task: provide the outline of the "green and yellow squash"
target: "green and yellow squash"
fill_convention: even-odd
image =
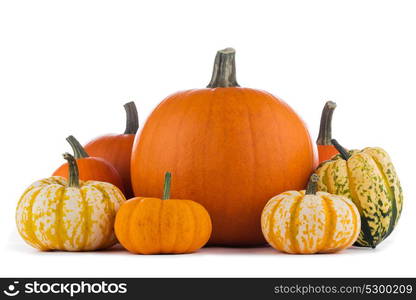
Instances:
[[[321,164],[316,171],[320,178],[318,185],[318,190],[334,194],[346,196],[353,200],[360,213],[361,219],[361,231],[355,245],[362,247],[370,247],[374,248],[391,234],[397,223],[401,214],[403,202],[402,188],[394,167],[387,152],[380,148],[375,148],[369,147],[362,150],[354,150],[348,151],[340,145],[336,140],[332,140],[334,145],[340,153],[331,159]]]

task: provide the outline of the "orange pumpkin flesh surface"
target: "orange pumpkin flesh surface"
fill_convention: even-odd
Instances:
[[[88,143],[84,147],[89,154],[95,157],[100,157],[109,162],[117,169],[122,179],[124,185],[126,198],[130,198],[134,196],[131,184],[130,171],[130,160],[134,139],[139,125],[137,111],[134,102],[129,102],[124,105],[126,112],[126,131],[122,134],[111,134],[98,137]]]
[[[212,228],[210,217],[205,208],[196,202],[189,200],[181,200],[169,199],[170,179],[170,172],[166,176],[164,194],[163,199],[142,197],[133,198],[124,203],[120,208],[116,216],[115,225],[115,233],[120,243],[129,251],[133,253],[144,254],[174,254],[195,252],[206,244],[210,236]]]
[[[233,49],[225,49],[217,53],[212,80],[206,89],[192,90],[176,93],[166,98],[151,114],[134,144],[131,165],[132,182],[135,195],[146,195],[152,197],[161,197],[160,186],[157,180],[168,168],[177,180],[177,184],[172,188],[172,193],[176,198],[191,199],[202,204],[209,211],[213,224],[213,231],[209,244],[214,245],[245,246],[265,243],[261,230],[260,218],[263,207],[271,197],[286,190],[304,188],[317,163],[314,147],[307,129],[298,115],[283,101],[266,92],[253,89],[239,87],[236,81]]]
[[[330,159],[337,154],[339,154],[338,150],[333,146],[331,141],[332,139],[332,119],[333,113],[336,107],[336,103],[331,101],[327,101],[325,105],[322,112],[320,125],[320,129],[317,141],[317,146],[319,158],[319,163]]]
[[[74,151],[74,157],[76,158],[79,171],[79,179],[85,181],[91,180],[105,182],[110,183],[116,186],[124,193],[124,186],[120,176],[116,169],[108,162],[102,158],[94,157],[90,157],[77,140],[73,136],[69,136],[67,139]],[[58,168],[53,174],[53,176],[60,176],[68,179],[68,163],[65,163]]]

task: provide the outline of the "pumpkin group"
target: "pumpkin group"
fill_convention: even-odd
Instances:
[[[129,102],[124,105],[126,113],[126,127],[123,134],[108,134],[95,138],[84,146],[85,150],[92,156],[102,158],[113,165],[120,175],[123,182],[126,198],[130,198],[134,196],[131,183],[130,168],[131,154],[135,135],[139,127],[139,124],[137,110],[134,102]]]
[[[309,176],[317,164],[315,146],[303,121],[288,105],[278,98],[264,91],[240,87],[236,81],[235,64],[235,50],[228,48],[218,52],[215,60],[213,75],[211,81],[206,89],[197,89],[179,92],[168,97],[152,112],[134,143],[131,164],[132,183],[135,195],[145,195],[151,197],[162,197],[158,179],[169,169],[177,182],[171,191],[180,199],[191,199],[203,205],[212,217],[213,230],[209,244],[242,246],[264,244],[265,241],[261,231],[260,218],[263,207],[272,196],[291,189],[302,189],[307,183]]]
[[[121,178],[117,170],[107,161],[101,158],[97,157],[90,156],[81,145],[72,135],[66,138],[68,142],[71,146],[74,152],[74,156],[77,161],[77,165],[79,170],[79,178],[85,181],[92,180],[106,182],[110,183],[116,186],[124,193],[124,186]],[[53,176],[59,176],[63,177],[68,178],[68,174],[69,166],[67,162],[58,168],[53,174]]]
[[[137,197],[129,200],[122,205],[116,217],[115,226],[115,232],[120,243],[128,250],[133,253],[144,254],[156,254],[169,253],[174,254],[194,252],[206,244],[210,236],[212,227],[210,217],[208,213],[202,205],[190,200],[183,200],[169,199],[170,195],[170,182],[171,174],[167,173],[165,179],[164,195],[162,199],[143,197]]]
[[[135,254],[175,254],[195,252],[206,244],[221,246],[254,246],[268,243],[279,251],[296,254],[331,253],[343,250],[353,245],[374,248],[391,234],[400,219],[403,203],[402,187],[388,154],[382,148],[368,148],[348,151],[332,138],[332,117],[337,104],[328,100],[323,108],[318,139],[313,143],[305,124],[295,111],[282,100],[264,91],[242,87],[236,82],[235,49],[227,48],[216,53],[211,80],[206,88],[181,91],[167,97],[153,110],[139,134],[138,114],[134,102],[125,103],[126,128],[123,134],[110,134],[97,137],[83,147],[72,135],[67,138],[75,155],[63,154],[67,161],[54,172],[52,177],[37,181],[27,188],[17,204],[16,222],[19,233],[28,244],[41,250],[86,251],[108,248],[118,241],[124,248]],[[172,192],[176,199],[170,199],[172,174],[175,180]],[[163,189],[161,183],[164,174],[165,178]]]
[[[313,174],[309,183],[306,191],[289,191],[272,198],[266,205],[262,214],[261,222],[263,234],[270,245],[279,251],[295,254],[332,253],[350,247],[356,240],[360,231],[360,218],[359,213],[352,201],[345,197],[334,195],[324,192],[316,192],[316,187],[318,180],[318,176]]]
[[[401,185],[392,162],[387,152],[380,148],[366,148],[360,151],[356,150],[346,151],[336,140],[332,140],[332,142],[340,153],[331,160],[323,163],[316,172],[320,177],[318,185],[318,190],[328,192],[332,194],[342,195],[352,199],[360,212],[362,228],[356,243],[357,246],[374,248],[390,235],[397,223],[401,214],[403,202],[403,198]]]
[[[113,226],[116,213],[119,207],[125,200],[123,195],[118,188],[109,183],[94,181],[83,182],[79,180],[76,160],[67,152],[64,156],[69,165],[69,181],[62,177],[52,177],[38,181],[29,186],[23,194],[18,203],[16,214],[16,221],[18,230],[23,239],[30,245],[41,250],[51,250],[84,251],[101,249],[109,247],[116,243]]]

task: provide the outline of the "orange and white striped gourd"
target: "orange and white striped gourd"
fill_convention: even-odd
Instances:
[[[41,250],[87,251],[106,248],[112,246],[117,242],[114,232],[114,223],[116,212],[125,199],[121,191],[115,186],[109,183],[94,181],[79,181],[77,163],[73,156],[67,153],[63,156],[69,163],[69,181],[62,177],[55,176],[35,182],[26,189],[19,201],[16,213],[16,221],[18,230],[23,239],[30,245]]]
[[[283,252],[294,254],[331,253],[342,250],[351,246],[356,240],[360,231],[360,216],[358,211],[352,201],[345,197],[334,195],[324,192],[316,192],[316,187],[320,176],[313,174],[310,180],[306,191],[289,191],[281,194],[271,199],[264,208],[261,219],[261,225],[264,236],[270,245],[276,249]]]

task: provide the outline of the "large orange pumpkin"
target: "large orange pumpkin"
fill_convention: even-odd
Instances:
[[[164,174],[165,170],[171,170],[178,183],[172,188],[172,196],[179,199],[191,199],[202,204],[208,210],[214,226],[209,244],[241,246],[261,244],[265,243],[261,230],[260,218],[263,207],[271,197],[284,191],[305,188],[309,177],[317,163],[317,159],[309,133],[300,117],[283,101],[266,92],[253,89],[239,87],[236,80],[235,65],[235,51],[229,48],[217,52],[212,79],[207,88],[179,92],[168,97],[152,112],[133,146],[131,166],[132,183],[135,195],[160,198],[162,189],[159,178]]]
[[[134,138],[139,126],[137,110],[134,102],[129,102],[124,105],[126,113],[126,128],[124,134],[109,134],[98,137],[86,144],[84,148],[90,155],[102,158],[111,163],[118,171],[122,179],[124,185],[126,198],[128,199],[134,196],[131,185],[130,170],[130,160]]]

